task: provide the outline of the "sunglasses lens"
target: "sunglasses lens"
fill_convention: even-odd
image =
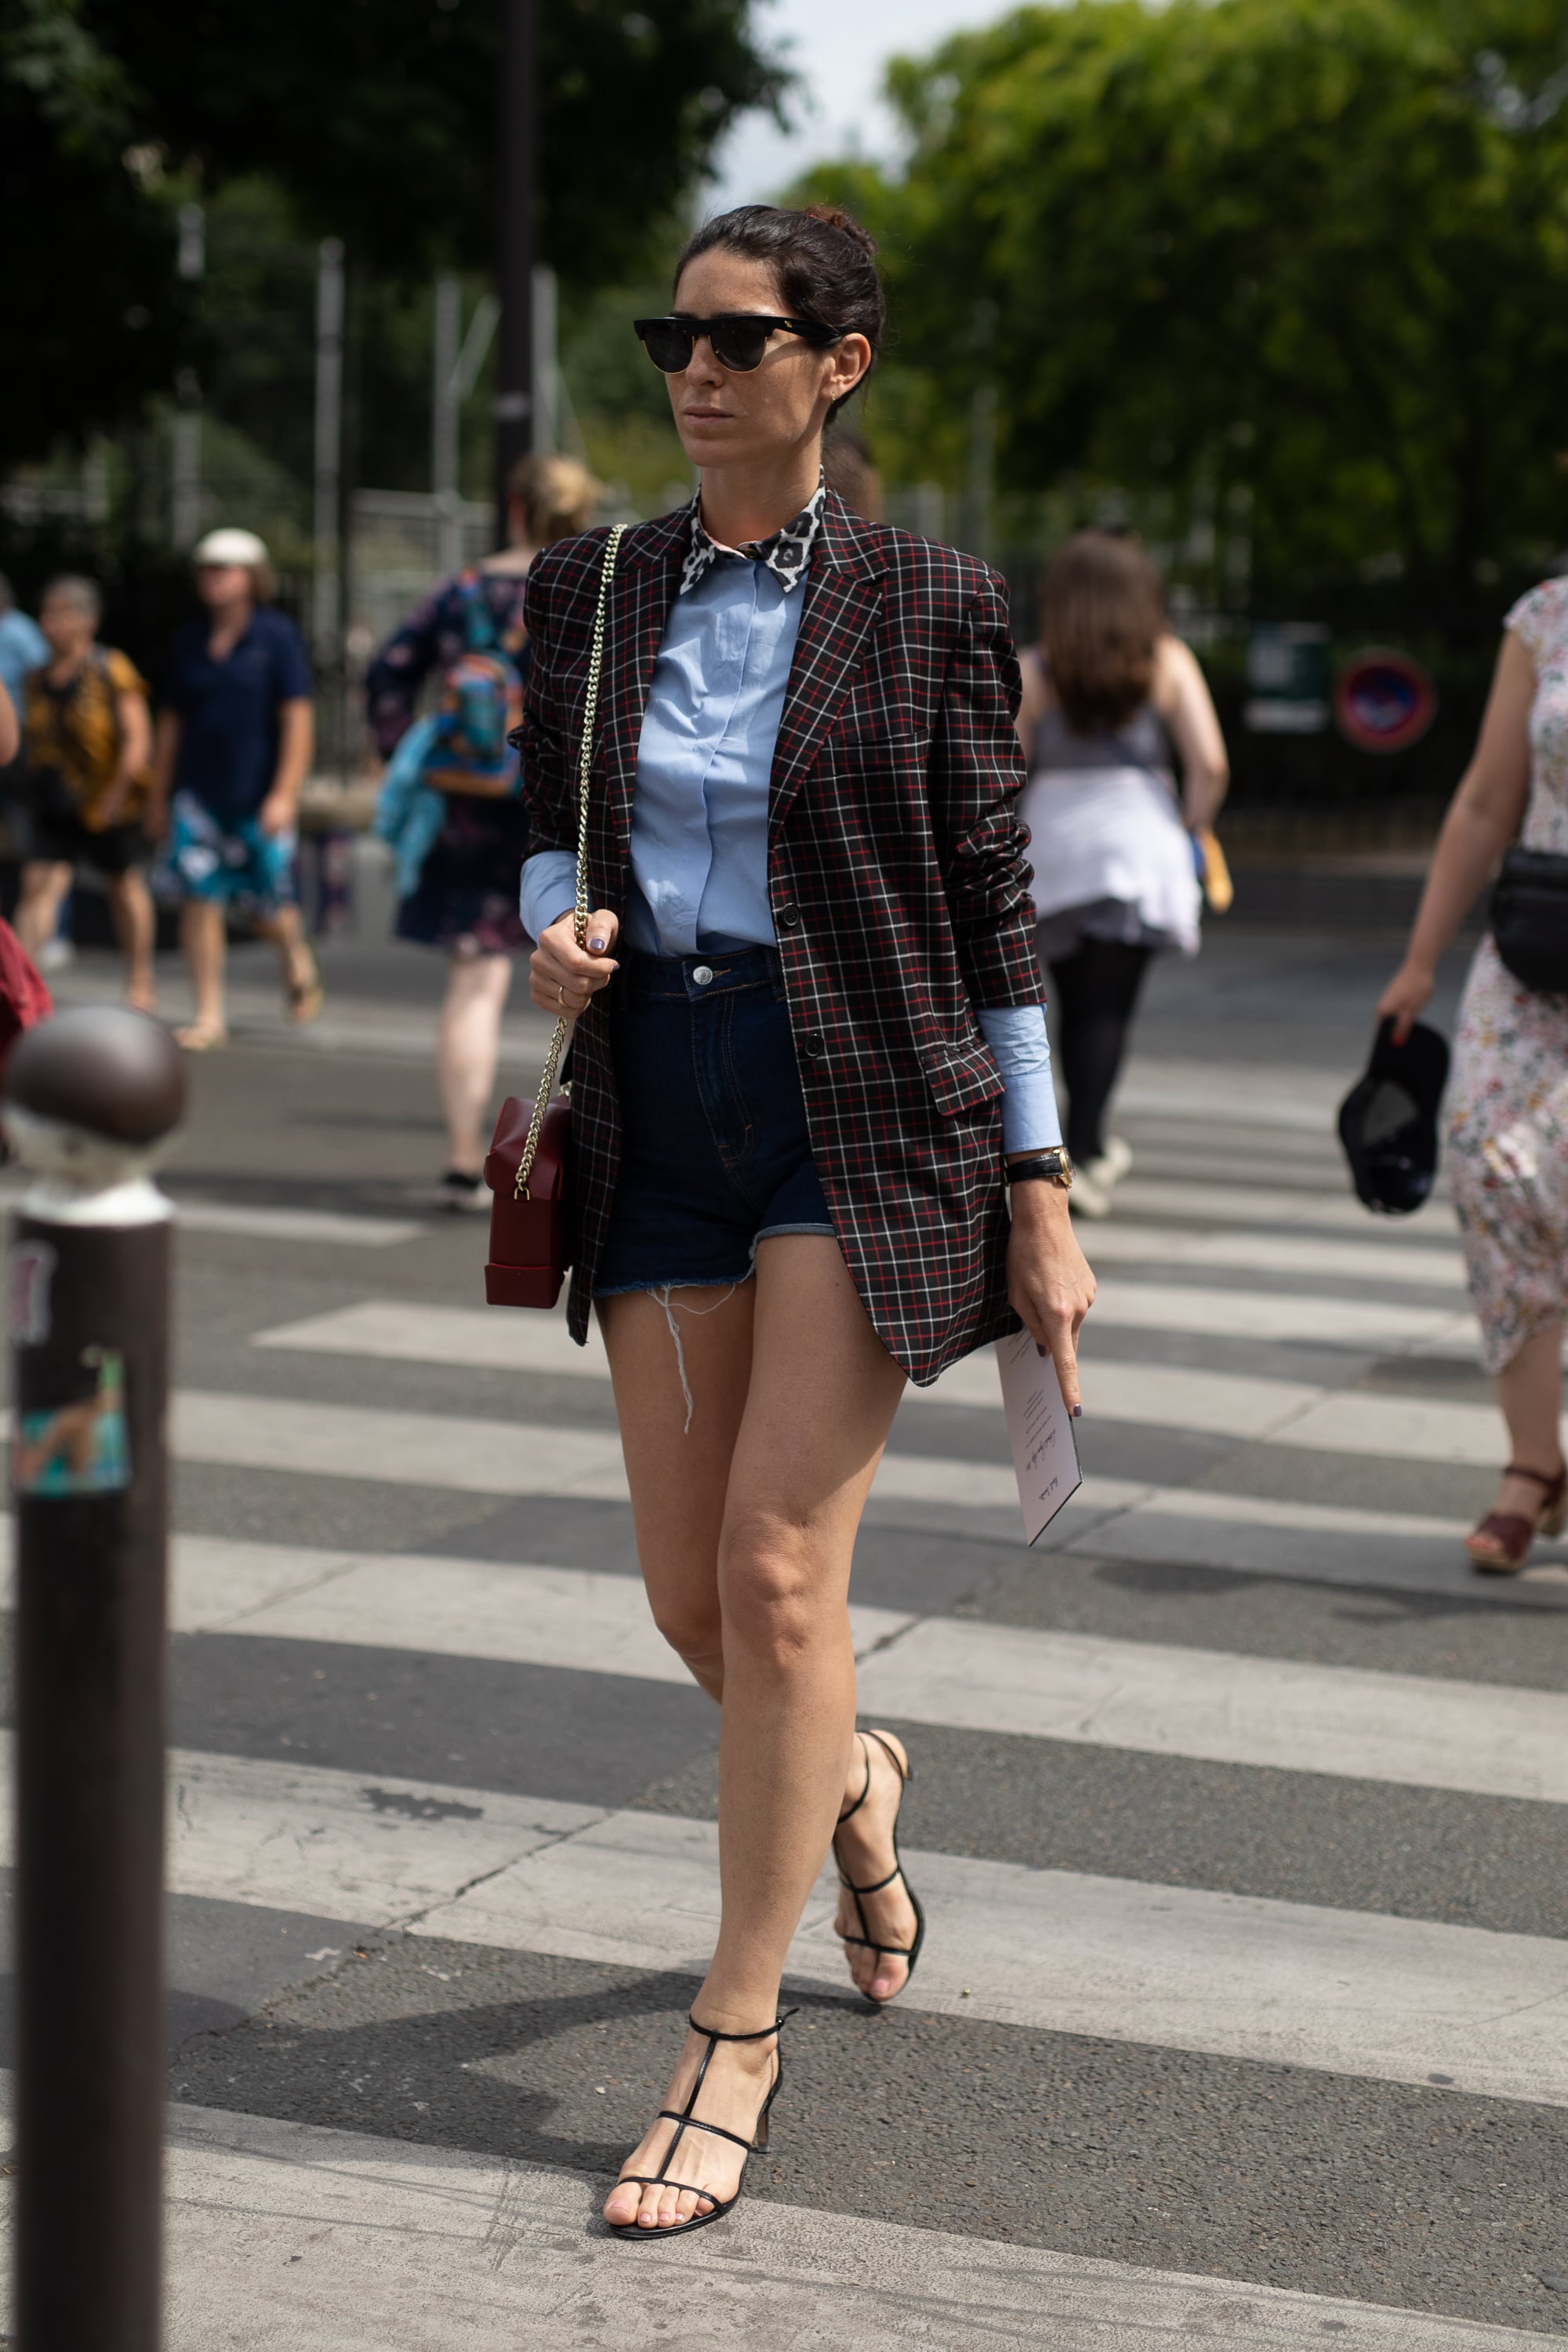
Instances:
[[[771,329],[738,320],[729,320],[715,324],[711,340],[715,357],[722,366],[734,372],[752,372],[760,365],[766,350]]]
[[[656,367],[665,373],[683,373],[689,365],[693,352],[693,338],[689,330],[681,324],[659,321],[648,324],[643,336],[646,350]]]

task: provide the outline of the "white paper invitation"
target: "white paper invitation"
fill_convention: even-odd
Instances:
[[[1027,1329],[995,1342],[1006,1419],[1026,1539],[1031,1546],[1082,1484],[1072,1417],[1066,1408],[1054,1360],[1041,1354]]]

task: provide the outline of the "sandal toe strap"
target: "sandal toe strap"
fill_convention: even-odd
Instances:
[[[756,2152],[753,2142],[724,2128],[676,2111],[659,2110],[658,2118],[675,2121],[685,2129],[694,2129],[721,2137],[748,2152]],[[678,2131],[670,2151],[671,2158],[680,2135]],[[671,2159],[667,2156],[666,2164]]]

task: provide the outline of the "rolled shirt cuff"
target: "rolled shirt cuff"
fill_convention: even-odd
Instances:
[[[1004,1079],[1003,1120],[1004,1150],[1009,1154],[1061,1145],[1063,1138],[1053,1083],[1045,1005],[1038,1003],[1026,1007],[981,1006],[975,1014]]]
[[[524,928],[536,942],[545,929],[575,905],[576,865],[574,856],[565,850],[545,850],[534,854],[523,864],[520,893],[520,913]]]

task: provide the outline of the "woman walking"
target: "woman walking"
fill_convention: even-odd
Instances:
[[[671,317],[637,321],[701,484],[689,508],[626,533],[607,594],[599,737],[591,775],[585,944],[572,920],[578,748],[606,539],[596,532],[542,554],[528,584],[533,665],[522,732],[524,793],[537,847],[524,872],[535,1003],[572,1013],[576,1228],[570,1327],[580,1340],[596,1306],[610,1360],[643,1570],[656,1622],[720,1708],[721,1930],[661,2108],[604,2210],[627,2237],[703,2226],[732,2203],[780,2084],[778,1993],[787,1948],[830,1843],[844,1883],[837,1924],[855,1985],[879,2004],[900,1993],[919,1958],[925,1922],[899,1867],[895,1828],[908,1759],[890,1734],[857,1731],[847,1591],[858,1521],[907,1377],[923,1382],[1024,1317],[1077,1407],[1076,1337],[1094,1288],[1068,1225],[1016,794],[1023,779],[1011,723],[1018,687],[999,582],[972,559],[855,518],[820,478],[823,425],[865,377],[881,341],[884,310],[869,239],[840,213],[746,206],[705,225],[681,256]]]
[[[322,1004],[322,987],[315,958],[303,932],[294,878],[300,798],[313,752],[313,709],[309,663],[297,628],[270,604],[273,583],[268,550],[256,533],[233,528],[210,531],[194,551],[195,587],[205,613],[181,625],[172,644],[164,700],[155,732],[153,793],[147,827],[156,840],[168,829],[167,868],[181,897],[181,935],[193,982],[195,1017],[174,1034],[186,1052],[210,1051],[227,1043],[226,998],[226,914],[231,905],[247,915],[278,950],[288,1016],[296,1025],[315,1020]]]
[[[1043,582],[1040,646],[1026,656],[1018,732],[1032,774],[1021,808],[1029,831],[1040,958],[1052,973],[1058,1046],[1068,1101],[1067,1142],[1075,1164],[1074,1210],[1095,1217],[1109,1213],[1111,1190],[1132,1164],[1126,1143],[1105,1133],[1106,1110],[1119,1076],[1140,992],[1152,956],[1168,947],[1196,952],[1201,897],[1191,833],[1211,824],[1226,792],[1228,770],[1224,742],[1204,676],[1190,649],[1167,628],[1159,572],[1132,537],[1087,530],[1072,537],[1053,559]],[[1173,746],[1184,771],[1179,801],[1173,772]]]
[[[441,1204],[455,1211],[489,1209],[481,1177],[502,1010],[510,986],[513,956],[527,943],[519,912],[519,887],[527,828],[522,804],[510,788],[503,794],[454,789],[462,781],[447,767],[440,793],[421,790],[417,774],[399,816],[400,879],[405,883],[395,919],[395,935],[437,950],[448,958],[447,983],[437,1033],[437,1078],[447,1129],[447,1166],[437,1192]],[[381,650],[367,675],[368,716],[378,751],[389,761],[414,720],[420,688],[432,670],[449,677],[467,655],[499,656],[523,677],[529,662],[523,613],[525,578],[538,549],[586,528],[600,488],[580,463],[559,456],[522,459],[510,478],[508,548],[442,582]],[[418,839],[410,839],[420,820],[419,798],[426,797],[429,822]]]
[[[1534,1533],[1559,1534],[1568,1509],[1568,1483],[1561,1440],[1563,1339],[1568,1302],[1568,995],[1530,989],[1507,970],[1489,934],[1477,949],[1461,1004],[1447,1113],[1447,1159],[1471,1292],[1480,1324],[1482,1366],[1494,1378],[1511,1451],[1492,1507],[1466,1541],[1470,1559],[1482,1571],[1510,1574],[1525,1567]],[[1568,856],[1568,576],[1543,583],[1510,609],[1476,751],[1445,819],[1405,960],[1377,1007],[1401,1043],[1435,991],[1436,965],[1505,848],[1521,828],[1524,847]]]

